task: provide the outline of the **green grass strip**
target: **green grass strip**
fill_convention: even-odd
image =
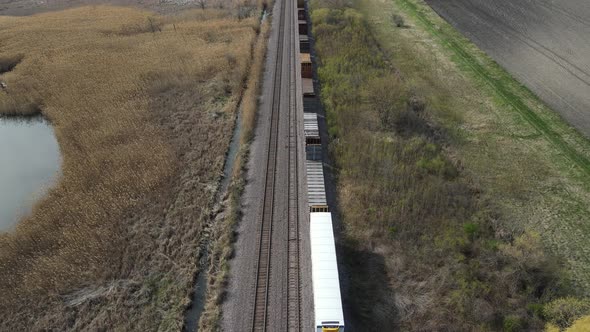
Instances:
[[[495,90],[497,94],[509,104],[529,123],[554,146],[561,151],[584,172],[586,176],[590,176],[590,161],[567,143],[558,133],[554,132],[546,122],[542,119],[522,101],[520,97],[511,92],[509,87],[505,86],[500,80],[493,79],[491,73],[483,66],[453,38],[439,31],[426,15],[420,11],[416,4],[408,0],[397,0],[408,12],[421,22],[426,29],[459,57],[476,74]]]

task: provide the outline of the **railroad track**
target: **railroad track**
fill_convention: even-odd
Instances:
[[[258,252],[256,266],[256,276],[254,302],[254,308],[252,320],[252,331],[266,331],[268,322],[268,311],[269,289],[271,266],[271,257],[274,195],[276,172],[279,128],[280,110],[280,105],[282,86],[284,35],[285,37],[285,14],[287,5],[286,0],[278,0],[280,7],[278,41],[275,65],[272,100],[271,119],[271,125],[268,146],[267,163],[265,185],[263,200],[263,210],[262,219],[260,224]],[[290,69],[286,73],[290,73]]]
[[[297,105],[297,98],[295,89],[296,83],[296,76],[292,70],[294,70],[293,61],[294,46],[298,41],[294,40],[296,35],[293,32],[290,36],[289,50],[290,70],[290,91],[289,130],[289,191],[288,214],[288,275],[287,300],[287,331],[292,332],[297,332],[301,330],[300,325],[300,264],[299,247],[300,243],[299,236],[299,174],[298,127],[297,114],[298,110]],[[292,27],[295,27],[295,15],[288,15],[289,20],[288,24]],[[288,2],[287,5],[292,7],[292,3]]]

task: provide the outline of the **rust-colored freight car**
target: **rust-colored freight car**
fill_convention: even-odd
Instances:
[[[301,74],[302,78],[312,78],[313,76],[312,71],[312,67],[311,58],[309,53],[300,53],[301,70]]]

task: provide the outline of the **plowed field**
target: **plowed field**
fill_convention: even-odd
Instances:
[[[428,4],[452,25],[463,33],[520,81],[535,93],[566,120],[586,136],[590,138],[590,55],[590,3],[583,0],[566,0],[560,1],[544,0],[425,0]]]

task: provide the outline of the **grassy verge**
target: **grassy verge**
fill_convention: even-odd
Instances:
[[[229,10],[198,10],[167,17],[136,9],[98,6],[80,8],[28,17],[0,17],[0,44],[1,80],[7,82],[8,88],[0,92],[0,114],[17,115],[39,112],[53,123],[63,158],[62,178],[33,209],[33,213],[18,224],[14,232],[0,234],[0,330],[91,330],[107,328],[117,330],[180,330],[195,272],[202,230],[208,220],[230,138],[237,105],[252,59],[252,49],[258,29],[258,18],[245,15],[238,20]]]
[[[312,18],[322,86],[321,98],[327,112],[331,141],[330,147],[336,163],[340,209],[344,226],[344,266],[350,275],[348,292],[343,296],[351,308],[349,315],[353,328],[372,326],[376,330],[389,330],[392,326],[407,330],[542,330],[545,321],[561,315],[551,313],[551,308],[559,307],[570,313],[584,307],[573,299],[564,306],[550,305],[569,293],[580,294],[585,278],[585,237],[559,221],[579,226],[587,213],[588,185],[585,170],[561,148],[564,143],[584,160],[588,143],[479,51],[476,62],[502,83],[512,99],[508,100],[487,81],[471,73],[472,68],[428,30],[415,27],[412,14],[397,2],[360,0],[353,7],[331,2],[313,2]],[[532,118],[542,121],[562,143],[556,144]],[[397,29],[392,14],[402,15],[411,24]],[[513,108],[523,105],[537,117],[527,116]],[[561,272],[560,262],[565,255],[570,276]],[[444,22],[437,21],[436,32],[445,31]],[[554,250],[561,258],[546,253],[545,244]],[[574,289],[568,286],[569,277],[576,281]],[[468,52],[476,52],[471,44]]]
[[[586,223],[590,198],[590,177],[565,154],[560,146],[556,145],[516,110],[504,94],[498,92],[496,86],[500,86],[541,119],[561,141],[584,158],[588,158],[589,142],[564,122],[525,88],[439,17],[422,2],[406,0],[402,1],[360,1],[360,7],[371,20],[371,26],[382,48],[412,87],[427,99],[434,120],[448,131],[453,154],[459,157],[463,168],[477,184],[486,189],[486,195],[492,197],[505,217],[499,220],[505,232],[511,233],[526,229],[533,230],[541,234],[544,245],[566,263],[565,267],[579,293],[590,295],[590,267],[588,234],[590,226]],[[408,23],[405,29],[396,28],[391,22],[391,14],[403,15]],[[478,72],[465,63],[465,58],[456,54],[457,47],[468,53],[470,61],[483,69]],[[429,21],[436,34],[423,27],[423,21],[416,18],[417,13]],[[414,7],[406,9],[408,1],[412,3]],[[456,47],[449,47],[449,39]]]

